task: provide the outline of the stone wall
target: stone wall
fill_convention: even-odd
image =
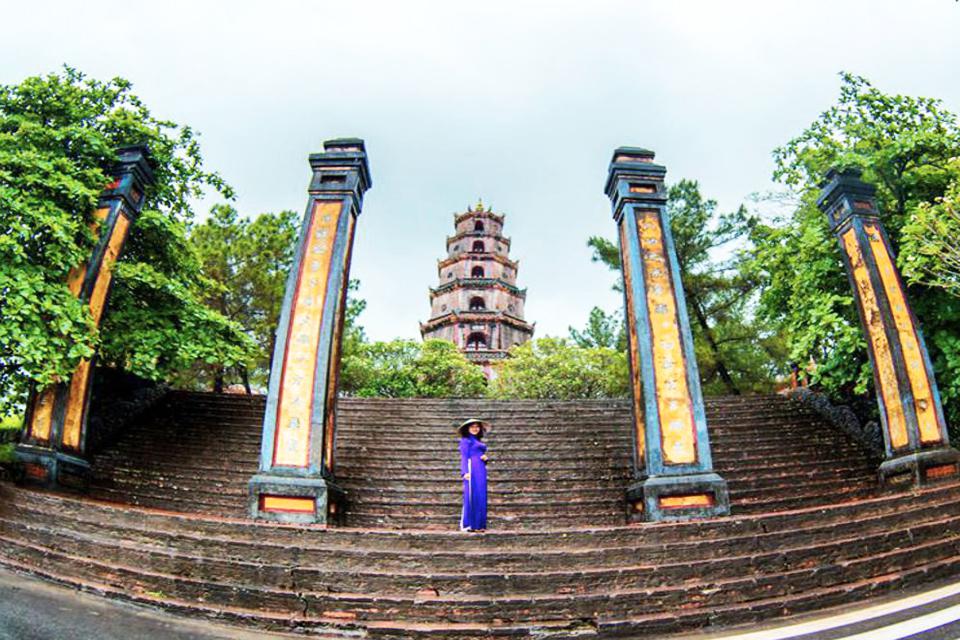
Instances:
[[[814,391],[805,387],[800,387],[789,392],[789,397],[801,406],[819,415],[836,428],[843,432],[857,442],[869,456],[877,461],[883,460],[884,455],[884,444],[880,425],[875,421],[865,421],[860,418],[851,406],[844,404],[833,404],[826,394]]]

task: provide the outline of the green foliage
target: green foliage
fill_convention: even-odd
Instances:
[[[682,180],[668,189],[668,213],[690,320],[703,391],[707,395],[771,390],[776,378],[785,368],[783,340],[778,333],[755,318],[752,312],[757,282],[743,267],[741,252],[744,241],[756,224],[743,207],[732,213],[718,214],[716,201],[703,198],[696,181]],[[619,272],[621,267],[619,248],[615,243],[600,237],[591,237],[587,243],[594,251],[593,259]],[[571,337],[582,346],[589,346],[589,336],[594,334],[604,337],[614,330],[602,323],[605,318],[612,323],[614,319],[595,308],[585,331],[581,332],[571,328]],[[615,344],[620,350],[626,347],[625,339]],[[729,258],[719,259],[717,253],[726,253]],[[614,289],[623,288],[619,277]]]
[[[960,132],[955,115],[945,110],[939,100],[884,94],[861,77],[843,73],[840,99],[795,138],[774,152],[777,163],[775,177],[797,191],[800,202],[788,219],[756,227],[752,235],[755,248],[750,271],[763,282],[760,311],[768,321],[779,323],[787,334],[791,357],[802,364],[812,363],[811,380],[831,392],[864,392],[871,383],[867,354],[850,287],[842,267],[839,248],[815,202],[822,178],[831,167],[860,167],[866,180],[876,184],[881,219],[899,256],[898,264],[918,280],[933,264],[917,234],[951,203],[948,187],[957,181],[956,159],[960,153]],[[954,424],[960,423],[960,361],[957,357],[955,337],[960,334],[960,301],[918,282],[909,288],[908,296],[921,323],[931,354],[947,413]]]
[[[89,79],[69,67],[60,73],[26,79],[18,85],[0,86],[0,414],[21,405],[30,382],[43,386],[69,378],[81,358],[91,357],[103,334],[112,331],[133,332],[129,340],[142,348],[133,359],[131,350],[119,340],[110,340],[100,349],[103,359],[149,377],[165,377],[193,357],[235,357],[248,346],[238,326],[205,313],[197,306],[198,286],[188,266],[192,259],[164,246],[179,247],[177,234],[182,235],[182,223],[191,218],[190,200],[211,188],[230,198],[232,192],[218,175],[205,170],[196,137],[192,129],[156,118],[132,92],[130,83],[118,78],[105,83]],[[115,148],[133,144],[148,144],[155,162],[156,183],[145,194],[146,213],[130,239],[140,249],[128,251],[117,266],[113,298],[104,333],[93,328],[88,309],[71,295],[66,285],[68,271],[88,259],[95,240],[91,231],[92,213],[116,158]],[[151,329],[123,322],[141,320],[148,308],[172,320],[181,333],[173,347],[168,341],[172,334],[150,335]],[[167,261],[156,265],[148,257],[159,254]]]
[[[19,431],[23,423],[23,416],[18,414],[5,415],[7,416],[0,417],[0,431]]]
[[[211,282],[205,289],[205,304],[244,327],[254,346],[247,358],[237,364],[237,372],[244,384],[265,387],[286,283],[298,239],[299,216],[290,211],[262,214],[252,219],[240,216],[234,207],[219,204],[213,208],[209,217],[201,224],[191,228],[190,241],[200,257],[203,275]],[[215,388],[222,387],[229,363],[215,360],[212,367],[197,367],[191,374],[193,386],[204,386],[212,381]]]
[[[511,357],[498,367],[498,377],[491,383],[490,394],[497,398],[569,399],[590,398],[624,397],[629,394],[629,371],[625,351],[603,347],[580,347],[563,338],[545,337],[516,346],[511,351]]]
[[[940,288],[955,296],[960,296],[960,199],[960,160],[951,163],[955,175],[944,196],[936,198],[934,202],[920,202],[903,228],[901,265],[906,276],[914,283],[921,283]]]
[[[233,365],[246,359],[255,346],[239,323],[205,304],[205,292],[216,287],[216,283],[203,275],[200,258],[187,239],[185,223],[151,210],[143,212],[137,222],[136,231],[129,239],[124,257],[115,267],[116,285],[112,291],[111,310],[103,324],[101,358],[106,363],[151,379],[174,379],[198,363]]]
[[[568,328],[571,340],[579,347],[586,348],[603,347],[620,351],[625,351],[627,347],[627,338],[623,319],[624,315],[623,310],[608,314],[598,307],[594,307],[590,313],[586,327],[581,331],[572,327]]]
[[[621,268],[620,250],[617,244],[605,238],[597,236],[591,236],[587,242],[587,246],[593,250],[591,258],[591,262],[598,262],[607,266],[612,270],[617,272],[619,276],[613,286],[614,291],[623,292],[623,284]]]
[[[22,426],[23,420],[23,416],[14,414],[0,417],[0,466],[13,463],[15,459],[14,454],[15,445],[14,440]]]
[[[366,308],[366,301],[358,296],[360,281],[356,279],[351,279],[348,286],[341,354],[343,358],[358,354],[366,342],[365,330],[359,322],[359,317]]]
[[[339,387],[343,393],[365,397],[474,397],[483,395],[486,387],[486,381],[480,368],[470,363],[451,341],[439,340],[426,340],[422,344],[409,340],[395,340],[390,342],[363,343],[354,353],[344,353]]]

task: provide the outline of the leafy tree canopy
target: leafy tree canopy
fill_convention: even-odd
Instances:
[[[102,361],[154,379],[163,379],[195,361],[234,363],[244,360],[252,346],[239,325],[201,303],[204,284],[197,257],[186,241],[185,224],[192,218],[191,199],[211,189],[230,198],[233,192],[218,174],[205,170],[196,135],[191,128],[155,118],[123,78],[100,83],[67,66],[62,72],[24,80],[19,84],[0,87],[0,404],[0,411],[10,411],[21,405],[30,382],[44,386],[68,379],[81,358],[90,358],[99,345]],[[102,331],[94,329],[88,309],[71,295],[66,285],[69,270],[87,260],[95,240],[91,228],[95,206],[115,161],[118,146],[148,144],[155,166],[156,181],[145,194],[145,210],[132,233],[126,253],[116,266],[113,298]]]
[[[594,307],[589,315],[586,327],[582,330],[578,330],[573,327],[569,327],[570,339],[579,347],[584,348],[603,347],[623,351],[627,350],[627,339],[623,317],[624,313],[622,308],[616,312],[608,314],[598,307]],[[608,242],[600,237],[596,239],[601,241]]]
[[[920,202],[903,228],[903,236],[901,245],[902,257],[901,261],[904,273],[913,282],[924,283],[932,287],[939,287],[954,296],[960,297],[960,180],[956,176],[948,187],[945,194],[931,202]],[[960,178],[960,158],[952,163],[951,171]]]
[[[566,399],[624,397],[629,394],[629,370],[625,352],[602,346],[586,348],[578,346],[563,338],[543,337],[514,347],[510,352],[512,357],[504,361],[498,368],[498,377],[491,382],[490,395],[497,398]]]
[[[938,100],[883,93],[861,77],[843,73],[839,100],[797,136],[775,151],[776,178],[796,191],[798,204],[787,218],[756,226],[751,235],[755,248],[747,270],[764,284],[759,307],[764,319],[781,324],[787,338],[792,359],[810,367],[811,379],[831,392],[865,392],[872,382],[866,349],[851,291],[841,263],[839,247],[815,203],[821,181],[830,168],[860,167],[866,180],[875,184],[881,218],[905,271],[923,274],[931,259],[916,241],[916,232],[949,205],[958,173],[956,159],[960,154],[960,130],[955,117]],[[948,414],[956,425],[960,411],[960,299],[943,295],[926,284],[918,283],[909,288],[908,295],[924,331]]]
[[[190,241],[200,257],[204,275],[212,282],[205,292],[204,301],[212,309],[243,326],[255,345],[248,359],[238,364],[236,372],[249,392],[252,384],[265,389],[286,284],[298,238],[300,217],[293,212],[265,213],[251,219],[241,215],[230,205],[216,205],[207,220],[191,229]],[[198,367],[191,370],[194,386],[207,386],[212,380],[214,389],[219,390],[224,386],[225,368],[219,362],[212,367]]]
[[[343,393],[365,397],[475,397],[485,395],[486,381],[480,368],[468,361],[452,342],[441,340],[427,340],[422,343],[410,340],[395,340],[390,342],[361,343],[357,349],[349,353],[345,350],[342,362],[340,388]]]

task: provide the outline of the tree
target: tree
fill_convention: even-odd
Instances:
[[[667,212],[676,251],[681,280],[690,318],[695,350],[704,392],[710,394],[769,390],[777,374],[786,369],[779,335],[755,321],[751,307],[758,282],[740,269],[743,244],[755,222],[743,206],[731,213],[718,215],[716,201],[702,198],[697,181],[682,180],[669,188]],[[591,237],[587,243],[594,251],[593,260],[606,264],[613,270],[620,271],[620,251],[615,243],[600,237]],[[622,288],[619,277],[614,289]],[[717,258],[722,253],[728,256],[724,259]]]
[[[100,83],[67,66],[61,73],[29,78],[19,84],[0,87],[0,411],[9,412],[21,406],[31,383],[43,386],[68,379],[81,359],[90,357],[99,345],[102,361],[154,379],[166,378],[189,362],[200,360],[233,363],[243,359],[251,345],[238,324],[202,306],[195,259],[184,240],[184,224],[193,216],[190,200],[210,189],[232,198],[231,190],[217,173],[206,171],[193,129],[155,118],[122,78]],[[71,295],[66,285],[69,270],[87,260],[95,241],[91,228],[94,208],[116,160],[115,148],[133,144],[148,144],[155,164],[156,181],[145,194],[144,211],[128,242],[128,250],[116,266],[111,307],[99,332],[93,326],[88,309]]]
[[[581,331],[572,327],[568,328],[571,340],[578,346],[584,348],[603,347],[623,351],[627,349],[627,341],[623,318],[624,314],[622,309],[616,312],[607,315],[600,307],[595,307],[591,310],[585,329]]]
[[[960,178],[953,180],[943,196],[935,199],[934,203],[920,202],[904,227],[901,247],[903,257],[901,261],[904,273],[912,282],[940,288],[955,296],[960,296],[960,199]],[[960,177],[960,160],[952,164],[956,175]]]
[[[629,370],[625,352],[605,347],[580,347],[563,338],[544,337],[515,346],[510,352],[511,357],[498,367],[498,376],[491,384],[490,395],[497,398],[567,399],[625,397],[629,394]]]
[[[813,362],[810,379],[832,393],[864,393],[872,384],[865,341],[861,332],[852,293],[843,270],[839,247],[816,203],[821,180],[830,168],[860,167],[866,180],[876,185],[879,212],[903,270],[910,273],[914,264],[930,264],[914,244],[902,240],[912,225],[922,226],[944,197],[949,201],[948,187],[957,182],[957,158],[960,153],[960,131],[955,116],[934,99],[884,94],[860,76],[842,73],[840,99],[797,136],[773,152],[777,164],[774,176],[796,192],[799,204],[787,218],[753,228],[754,249],[750,269],[763,283],[759,310],[769,321],[779,323],[786,334],[792,359],[801,363]],[[950,422],[960,421],[960,298],[947,296],[918,281],[908,288],[908,297],[922,325]]]
[[[486,387],[486,381],[480,368],[470,363],[451,341],[439,340],[426,340],[422,344],[409,340],[396,340],[389,342],[376,342],[362,344],[357,352],[344,355],[341,374],[341,389],[344,393],[365,397],[474,397],[483,395]]]
[[[226,317],[241,324],[256,346],[249,359],[239,364],[236,371],[249,394],[252,381],[262,387],[266,385],[286,282],[292,262],[298,238],[299,217],[292,211],[262,214],[252,219],[241,217],[233,206],[219,205],[213,208],[209,217],[191,230],[190,240],[200,256],[204,274],[211,282],[205,300],[208,305]],[[225,368],[218,362],[212,372],[214,390],[223,389]],[[210,372],[203,368],[196,371],[198,382],[210,377]]]

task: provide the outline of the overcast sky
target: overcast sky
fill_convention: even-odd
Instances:
[[[189,124],[200,131],[205,160],[238,190],[237,207],[246,214],[304,208],[309,169],[305,158],[330,137],[358,136],[366,140],[374,182],[359,223],[352,271],[369,306],[360,320],[372,338],[419,337],[418,322],[429,317],[427,288],[437,283],[436,262],[453,227],[452,215],[480,198],[507,216],[505,232],[513,238],[512,253],[520,261],[519,284],[528,288],[527,319],[537,323],[537,335],[566,335],[568,325],[583,325],[591,306],[615,309],[622,301],[610,289],[612,274],[592,262],[584,241],[593,234],[614,236],[609,204],[602,191],[610,154],[619,144],[654,148],[670,179],[697,178],[705,194],[731,210],[755,192],[771,189],[771,150],[799,132],[838,97],[840,70],[864,75],[883,91],[939,97],[955,112],[960,111],[960,4],[954,0],[618,2],[318,2],[62,2],[3,0],[0,13],[0,83],[11,83],[70,64],[99,79],[123,75],[158,116]]]

